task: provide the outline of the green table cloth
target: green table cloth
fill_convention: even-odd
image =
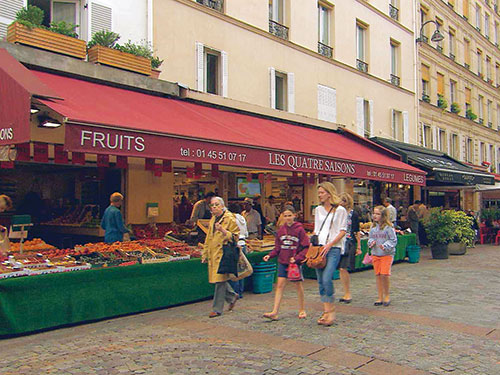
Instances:
[[[96,320],[171,306],[213,297],[214,286],[208,283],[207,266],[198,259],[185,261],[107,268],[8,279],[0,280],[0,336],[15,335],[65,325]],[[259,262],[268,252],[250,253],[248,257],[251,263]]]

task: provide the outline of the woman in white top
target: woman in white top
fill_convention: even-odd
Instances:
[[[340,205],[341,201],[333,184],[329,182],[323,182],[318,185],[318,196],[320,204],[315,210],[315,225],[314,232],[318,237],[318,243],[323,246],[323,253],[326,257],[327,262],[325,268],[321,269],[316,269],[320,295],[324,306],[324,311],[317,323],[326,326],[331,326],[335,320],[333,275],[338,265],[344,245],[347,222],[347,211]]]

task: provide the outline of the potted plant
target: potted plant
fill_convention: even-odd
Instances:
[[[450,215],[449,211],[443,210],[439,207],[431,209],[428,218],[424,221],[427,237],[431,245],[431,251],[433,259],[448,259],[448,245],[453,239],[455,235],[452,216]]]
[[[422,100],[428,103],[430,103],[430,96],[426,94],[423,94],[422,96]]]
[[[152,67],[151,77],[154,78],[158,79],[161,72],[158,68],[162,65],[163,61],[164,60],[160,60],[160,58],[156,56],[155,56],[151,58],[151,69]]]
[[[466,114],[466,118],[471,120],[474,121],[477,119],[477,115],[471,110],[473,109],[467,109]]]
[[[446,100],[443,95],[438,94],[438,99],[437,103],[438,107],[442,109],[446,109],[448,106],[448,104]]]
[[[70,24],[63,22],[51,23],[50,28],[45,27],[42,23],[44,18],[44,14],[43,10],[35,6],[28,5],[27,7],[20,10],[16,13],[16,20],[8,26],[7,37],[8,42],[26,45],[82,59],[86,58],[86,41],[78,39],[75,30],[79,25]]]
[[[454,233],[453,241],[448,245],[448,253],[451,255],[462,255],[466,253],[466,248],[474,245],[475,236],[475,232],[473,228],[473,219],[466,214],[462,211],[449,211],[452,218]]]
[[[106,65],[147,75],[151,75],[151,64],[152,50],[151,57],[144,57],[145,51],[141,46],[129,42],[122,46],[116,43],[120,38],[119,34],[109,31],[101,31],[95,33],[88,45],[88,61],[96,63]]]
[[[455,102],[453,102],[450,107],[451,112],[457,114],[459,114],[461,110],[459,104]]]

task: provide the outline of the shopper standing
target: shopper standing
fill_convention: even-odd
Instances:
[[[394,227],[396,225],[397,217],[397,212],[396,208],[392,205],[392,199],[388,197],[386,199],[385,197],[383,204],[388,211],[389,218],[390,222],[393,224]]]
[[[323,182],[318,185],[317,191],[320,204],[315,210],[315,225],[314,232],[318,237],[319,245],[323,246],[322,255],[326,257],[326,265],[324,269],[316,269],[317,278],[321,300],[323,304],[324,311],[317,323],[326,326],[331,326],[335,319],[333,274],[337,268],[344,243],[347,226],[347,213],[344,207],[340,206],[341,201],[333,184],[329,182]]]
[[[119,208],[121,207],[124,199],[123,195],[115,191],[110,197],[110,205],[106,209],[102,218],[101,223],[101,227],[105,232],[104,239],[106,243],[112,243],[118,241],[123,241],[123,237],[124,233],[128,233],[129,231],[125,226],[123,220],[122,214]]]
[[[369,233],[368,247],[371,249],[371,254],[373,257],[373,264],[376,280],[378,294],[378,298],[374,304],[376,307],[381,305],[390,306],[390,293],[389,295],[391,268],[393,262],[397,241],[397,237],[395,231],[389,218],[387,209],[382,206],[376,206],[373,212],[373,225]]]
[[[228,208],[230,212],[234,214],[239,231],[239,238],[237,244],[239,249],[243,254],[247,255],[247,249],[245,240],[248,236],[248,231],[246,222],[245,218],[241,214],[241,206],[237,203],[231,203]],[[239,298],[243,298],[244,284],[244,279],[236,281],[229,281],[230,285],[239,296]]]
[[[409,224],[411,230],[416,236],[416,244],[420,246],[419,231],[419,220],[418,211],[420,203],[420,201],[416,200],[413,205],[410,206],[407,211],[407,216]]]
[[[243,204],[245,210],[242,215],[246,219],[249,236],[248,234],[248,239],[253,239],[262,238],[262,219],[260,214],[253,207],[254,203],[251,198],[245,198]]]
[[[361,254],[360,229],[360,219],[358,214],[354,209],[354,204],[352,196],[347,193],[342,193],[340,196],[341,200],[341,204],[346,210],[348,214],[347,218],[346,235],[344,250],[344,252],[341,256],[339,267],[340,279],[343,286],[344,293],[343,297],[339,299],[339,302],[349,304],[352,300],[350,289],[350,277],[349,272],[355,271],[355,262],[356,256]]]
[[[279,210],[278,210],[274,204],[274,196],[270,195],[268,198],[267,202],[264,206],[264,215],[265,219],[268,224],[271,223],[275,224],[277,221],[278,217],[280,214]]]
[[[210,203],[211,199],[215,196],[215,192],[209,192],[204,195],[204,198],[196,202],[193,207],[190,219],[189,219],[188,223],[193,226],[196,226],[198,220],[209,220],[212,216],[210,208]],[[198,234],[198,242],[202,244],[205,240],[205,234],[202,230],[198,228],[197,230]]]
[[[288,279],[288,267],[292,264],[297,264],[300,272],[300,279],[291,281],[296,284],[299,304],[299,310],[298,319],[305,319],[307,316],[304,304],[304,295],[302,269],[302,265],[309,246],[309,239],[301,223],[295,221],[296,217],[296,212],[293,206],[287,206],[283,212],[283,216],[285,223],[278,231],[276,235],[274,249],[267,255],[262,258],[266,262],[273,257],[278,257],[278,280],[276,288],[273,311],[263,314],[264,317],[273,320],[278,320],[279,309],[284,289]]]
[[[209,224],[209,230],[206,237],[202,253],[202,263],[208,263],[208,273],[209,283],[215,284],[212,312],[209,315],[210,319],[221,315],[223,311],[224,301],[229,302],[229,311],[232,311],[238,299],[238,295],[228,282],[229,278],[229,274],[219,274],[218,271],[223,252],[223,245],[231,241],[238,241],[240,232],[234,215],[226,209],[225,204],[223,199],[219,197],[212,197],[210,204],[212,215]]]

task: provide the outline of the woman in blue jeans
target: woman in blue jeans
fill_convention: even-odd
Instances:
[[[324,307],[324,311],[317,323],[326,326],[331,326],[335,319],[333,275],[338,265],[344,245],[347,223],[347,211],[340,205],[341,201],[334,185],[329,182],[323,182],[318,185],[317,191],[320,204],[315,210],[315,223],[314,232],[318,237],[318,243],[323,246],[322,254],[326,257],[326,264],[325,268],[316,270],[320,296]]]

